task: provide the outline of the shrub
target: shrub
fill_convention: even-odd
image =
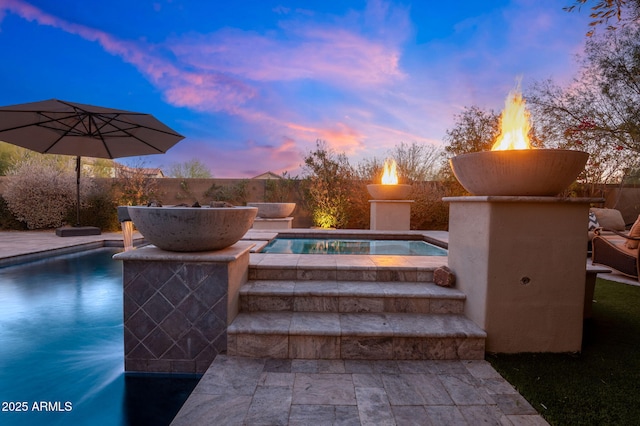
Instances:
[[[34,156],[25,159],[16,166],[8,175],[12,177],[7,184],[4,194],[8,207],[18,220],[25,223],[29,229],[37,229],[52,228],[62,226],[70,211],[76,204],[76,179],[74,173],[57,165],[52,161],[47,161],[46,157]],[[93,182],[84,178],[81,182],[81,206],[86,204],[87,195],[91,190]]]
[[[366,189],[364,184],[356,179],[356,172],[350,165],[345,154],[337,154],[327,147],[326,143],[322,141],[316,141],[316,150],[305,157],[305,171],[307,175],[305,181],[305,201],[311,213],[315,225],[322,228],[339,228],[361,227],[362,223],[367,222],[368,214],[364,218],[360,211],[366,199]]]
[[[0,197],[0,229],[5,230],[23,230],[27,229],[26,224],[17,220],[13,214],[9,209],[7,205],[6,200],[2,197]]]
[[[464,195],[465,191],[457,181],[431,181],[427,182],[413,182],[411,198],[415,200],[411,207],[411,229],[418,230],[448,230],[449,210],[449,204],[442,200],[443,197]]]
[[[213,183],[204,194],[205,202],[214,201],[225,201],[235,205],[245,205],[247,201],[247,196],[248,180],[244,179],[234,185],[219,186]]]
[[[156,179],[149,177],[145,172],[144,168],[140,167],[127,167],[120,165],[116,166],[117,179],[113,187],[113,198],[117,205],[145,205],[151,201],[158,200],[159,195],[158,190],[158,185]]]
[[[118,231],[121,229],[117,214],[117,206],[122,205],[116,202],[114,185],[113,187],[111,180],[105,180],[103,179],[96,182],[91,192],[87,197],[87,205],[82,208],[80,214],[80,223],[83,225],[99,227],[102,231]],[[75,222],[75,209],[72,215]]]
[[[300,180],[296,177],[291,177],[287,172],[283,172],[282,179],[267,179],[265,182],[265,189],[264,202],[290,202],[296,198],[296,196],[300,196],[299,191],[300,186],[299,184]]]

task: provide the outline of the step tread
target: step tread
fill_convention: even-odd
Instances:
[[[240,296],[295,296],[380,297],[414,297],[429,298],[466,299],[466,295],[457,289],[438,286],[431,282],[393,282],[351,281],[317,280],[302,281],[290,280],[252,280],[244,284],[240,289]]]
[[[486,338],[486,332],[464,316],[460,314],[419,314],[397,313],[336,313],[314,312],[253,312],[249,313],[241,312],[228,327],[228,334],[297,335],[340,336],[383,336],[406,337],[437,337]]]

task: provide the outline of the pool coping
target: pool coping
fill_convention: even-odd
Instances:
[[[103,233],[98,235],[66,237],[58,237],[54,231],[1,231],[0,236],[1,240],[0,247],[0,268],[43,259],[54,256],[74,253],[106,247],[124,247],[122,233],[117,232]],[[133,239],[135,247],[146,244],[144,238],[136,232]]]
[[[448,247],[448,231],[386,231],[364,230],[331,230],[323,229],[291,228],[293,229],[273,230],[258,230],[250,229],[242,238],[242,240],[255,242],[256,246],[251,251],[257,253],[272,240],[276,238],[316,238],[339,239],[361,239],[384,240],[411,240],[424,241],[446,250]]]

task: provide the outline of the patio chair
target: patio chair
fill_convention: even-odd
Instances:
[[[640,215],[634,224],[628,234],[615,230],[605,230],[608,235],[603,235],[603,230],[599,228],[595,231],[595,235],[592,241],[592,263],[604,265],[612,268],[627,276],[638,279],[640,272],[639,256],[640,244]]]
[[[621,212],[617,209],[603,208],[598,208],[592,207],[589,211],[589,224],[588,233],[589,241],[591,241],[595,235],[595,230],[600,229],[601,235],[614,235],[614,231],[624,232],[627,228],[627,226]]]

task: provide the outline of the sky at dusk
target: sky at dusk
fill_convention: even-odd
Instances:
[[[355,165],[361,158],[383,157],[400,142],[442,145],[442,138],[466,105],[501,111],[506,95],[521,75],[523,87],[550,78],[560,84],[568,83],[576,70],[575,55],[582,51],[589,19],[587,11],[568,13],[561,10],[573,0],[424,1],[298,0],[203,1],[199,0],[82,0],[0,0],[0,106],[53,98],[150,113],[186,137],[165,154],[127,160],[129,164],[158,167],[197,159],[209,167],[214,177],[248,178],[268,171],[299,175],[304,156],[315,149],[315,141],[321,139],[337,152],[346,154]]]

